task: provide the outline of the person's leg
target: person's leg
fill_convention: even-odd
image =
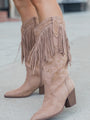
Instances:
[[[30,0],[13,0],[16,7],[21,17],[22,23],[26,22],[27,20],[33,17],[38,17],[37,14],[37,13],[33,5]]]
[[[26,79],[23,85],[17,89],[16,89],[12,91],[7,92],[5,95],[5,97],[17,97],[17,98],[21,97],[25,97],[31,95],[38,87],[39,89],[39,87],[41,83],[39,73],[39,69],[37,69],[37,74],[36,72],[35,77],[32,72],[33,71],[29,68],[30,67],[26,65],[27,59],[30,52],[35,43],[34,32],[33,32],[35,27],[37,26],[38,22],[38,16],[34,7],[30,1],[28,0],[14,0],[15,5],[21,17],[22,23],[21,31],[22,33],[21,32],[22,36],[21,46],[22,54],[22,62],[25,61],[26,69],[27,73],[26,71]],[[42,95],[42,92],[41,93]]]
[[[34,32],[37,39],[38,39],[33,48],[33,50],[29,60],[31,66],[35,66],[32,68],[35,68],[36,64],[41,63],[42,69],[41,68],[42,74],[42,78],[44,82],[45,93],[44,100],[42,106],[38,112],[34,114],[31,120],[45,120],[50,118],[61,112],[63,110],[64,106],[69,107],[70,107],[76,104],[75,93],[75,87],[73,82],[69,75],[68,68],[68,64],[71,64],[71,58],[69,42],[66,33],[63,18],[61,10],[60,10],[56,1],[57,0],[32,0],[32,2],[36,9],[39,17],[40,23],[36,28]],[[34,59],[35,57],[35,61],[33,61]]]
[[[35,7],[37,11],[39,18],[40,22],[41,22],[45,19],[52,16],[61,16],[62,19],[63,17],[62,12],[59,6],[60,5],[58,5],[56,0],[31,0],[32,3]]]

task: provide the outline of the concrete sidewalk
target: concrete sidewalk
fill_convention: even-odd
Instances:
[[[71,69],[69,66],[69,71],[72,79],[74,80],[76,88],[77,103],[74,107],[66,109],[65,107],[64,111],[59,115],[49,120],[90,120],[90,52],[89,54],[90,48],[90,24],[89,26],[90,18],[90,13],[85,12],[87,13],[82,13],[66,14],[64,15],[66,23],[67,33],[70,41],[72,58],[72,64]],[[25,98],[16,99],[12,99],[4,98],[3,96],[6,91],[11,90],[18,87],[24,82],[25,78],[26,70],[25,72],[25,67],[23,64],[22,66],[19,60],[18,62],[9,64],[9,65],[1,67],[0,70],[0,120],[30,120],[31,116],[40,108],[43,101],[44,96],[38,94],[38,89],[32,96]],[[18,40],[17,45],[19,42]]]

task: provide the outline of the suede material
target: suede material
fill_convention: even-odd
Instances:
[[[38,38],[39,42],[41,42],[40,44],[38,43],[36,47],[36,51],[33,50],[31,56],[33,59],[34,55],[34,54],[38,56],[36,58],[40,57],[34,53],[39,51],[37,50],[41,50],[41,56],[43,56],[39,59],[43,62],[40,64],[42,67],[42,78],[44,82],[45,94],[43,103],[41,107],[38,112],[35,113],[31,119],[32,120],[45,120],[50,118],[56,115],[62,111],[64,107],[66,100],[71,92],[72,92],[74,88],[75,88],[71,78],[70,78],[68,70],[68,65],[71,60],[70,48],[68,40],[66,34],[64,21],[59,17],[55,16],[57,17],[51,17],[45,20],[34,29],[36,30],[34,30],[36,38]],[[36,63],[40,63],[38,62],[36,61]],[[40,46],[41,44],[43,47]],[[46,39],[47,43],[45,41]],[[41,47],[41,49],[37,49],[40,48]],[[40,60],[38,59],[37,59],[38,61]],[[46,44],[46,48],[45,46]],[[39,45],[39,48],[38,46]]]
[[[34,33],[34,29],[39,23],[37,18],[36,17],[32,17],[34,18],[31,18],[28,20],[23,24],[22,23],[21,32],[22,36],[21,45],[21,49],[22,53],[21,54],[22,62],[26,61],[25,62],[26,70],[26,79],[22,86],[21,87],[14,90],[10,91],[5,94],[5,97],[15,98],[24,97],[30,96],[35,90],[42,86],[43,86],[42,78],[40,76],[40,68],[37,66],[39,65],[37,65],[35,74],[33,76],[33,73],[30,67],[26,65],[28,64],[26,64],[27,62],[27,58],[28,60],[29,53],[32,49],[35,44],[35,43],[37,40],[36,38],[35,40]]]

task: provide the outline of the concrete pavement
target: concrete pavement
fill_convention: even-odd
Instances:
[[[14,60],[13,54],[16,54],[17,52],[18,45],[20,41],[20,32],[18,33],[21,23],[19,22],[17,23],[6,23],[0,24],[0,49],[3,47],[3,52],[1,49],[0,54],[0,59],[1,59],[0,64],[2,62],[0,70],[0,120],[30,120],[31,116],[39,109],[43,101],[44,96],[38,94],[38,90],[31,96],[26,98],[14,99],[6,99],[3,97],[4,93],[8,90],[11,90],[18,87],[24,82],[25,78],[26,71],[25,70],[25,66],[20,64],[20,54],[18,60],[17,58],[17,62],[13,63],[12,61]],[[88,12],[84,12],[86,13],[82,13],[66,14],[64,15],[66,23],[66,27],[68,36],[70,41],[71,50],[72,58],[72,64],[71,69],[69,66],[69,71],[72,79],[74,80],[76,88],[76,91],[77,103],[74,107],[66,109],[65,107],[64,111],[61,114],[49,120],[90,120],[90,52],[89,54],[90,48],[90,23],[89,25],[90,19],[90,13]],[[6,27],[12,24],[14,26],[10,27],[9,27],[11,31],[12,35],[10,34],[8,28]],[[2,31],[1,26],[3,29],[3,25],[5,29],[2,30],[7,34],[6,38]],[[9,44],[4,44],[2,40],[5,37],[4,41]],[[7,55],[6,48],[7,50],[7,51],[11,53],[10,56],[11,56],[10,58],[8,53]],[[4,52],[4,57],[2,56],[3,58],[1,58],[1,55],[3,55]],[[14,52],[11,51],[13,50]],[[9,63],[8,61],[9,58]],[[5,65],[8,64],[10,65]]]
[[[0,67],[2,67],[11,63],[13,63],[14,59],[15,59],[18,48],[20,41],[21,38],[20,33],[21,22],[6,22],[2,23],[1,21],[0,26]]]

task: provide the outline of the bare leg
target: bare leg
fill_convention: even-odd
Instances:
[[[54,16],[61,16],[63,19],[63,16],[60,8],[59,5],[58,5],[56,0],[31,0],[37,11],[39,18],[40,22],[49,17]]]
[[[37,17],[37,14],[35,9],[33,5],[30,0],[13,0],[16,7],[21,17],[22,23],[23,23],[29,19],[33,17]]]

